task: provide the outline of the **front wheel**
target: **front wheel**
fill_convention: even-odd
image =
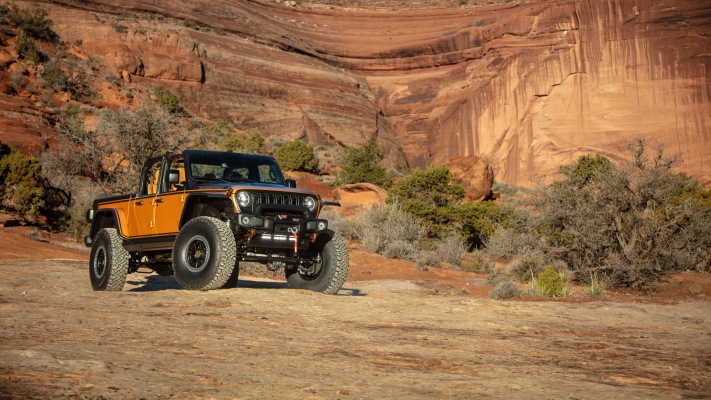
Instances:
[[[329,230],[318,238],[315,245],[321,247],[320,260],[316,264],[314,270],[315,272],[311,274],[301,272],[296,268],[287,268],[285,272],[289,288],[310,290],[327,294],[336,294],[342,287],[347,277],[349,268],[349,256],[346,242],[332,230]]]
[[[181,229],[176,238],[173,250],[173,269],[177,280],[184,288],[194,290],[209,290],[221,288],[228,282],[233,275],[236,262],[236,245],[234,237],[227,224],[217,218],[202,216],[188,221]]]
[[[97,291],[121,291],[125,285],[129,264],[129,254],[122,245],[122,241],[115,228],[105,228],[100,230],[96,236],[91,250],[89,270],[92,288]]]

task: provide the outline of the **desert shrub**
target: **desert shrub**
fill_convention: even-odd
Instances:
[[[509,281],[505,274],[501,273],[500,271],[496,269],[492,269],[489,273],[487,277],[486,284],[489,286],[496,286],[500,283],[505,281]]]
[[[41,241],[40,232],[37,228],[33,228],[28,230],[24,233],[25,236],[34,241]]]
[[[549,186],[537,196],[534,205],[540,216],[538,231],[544,240],[547,251],[566,262],[583,281],[592,271],[608,276],[610,284],[642,288],[665,274],[687,268],[702,268],[710,262],[711,238],[708,227],[711,223],[711,206],[702,199],[709,199],[709,191],[685,176],[673,173],[672,169],[681,162],[678,156],[666,157],[662,146],[651,152],[645,140],[637,139],[630,146],[633,156],[633,165],[618,168],[601,156],[584,156],[579,158],[576,164],[560,169],[565,178]]]
[[[340,234],[345,238],[350,239],[359,239],[357,222],[350,220],[331,208],[328,208],[321,212],[319,217],[329,220],[328,221],[329,228]]]
[[[556,271],[553,266],[548,265],[542,272],[535,276],[534,275],[529,283],[529,293],[535,295],[543,297],[559,297],[571,294],[570,288],[566,286],[564,275]]]
[[[343,156],[343,152],[342,148],[335,146],[318,146],[314,148],[314,154],[316,159],[316,163],[318,166],[320,171],[325,174],[333,174],[339,165],[339,160],[341,160]]]
[[[128,193],[136,189],[142,164],[150,157],[179,149],[187,142],[187,135],[176,119],[163,108],[148,102],[135,111],[129,110],[103,110],[99,116],[95,132],[86,130],[83,117],[78,109],[71,109],[64,112],[60,119],[59,145],[56,150],[45,154],[42,164],[51,185],[72,193],[76,177],[84,177],[100,188],[103,194]]]
[[[4,16],[11,24],[17,28],[28,37],[49,42],[56,42],[59,38],[57,34],[51,29],[52,21],[47,18],[48,13],[46,9],[36,5],[31,7],[20,7],[13,3],[8,6],[4,6],[0,7],[0,14]]]
[[[193,130],[191,136],[193,136],[192,147],[198,149],[205,149],[214,150],[220,147],[221,150],[225,150],[223,144],[227,138],[234,135],[234,130],[232,126],[228,121],[220,119],[213,120],[211,124],[204,124],[200,121],[194,118],[191,122]],[[235,149],[230,149],[228,151],[232,151]]]
[[[67,84],[68,78],[65,72],[55,63],[49,63],[44,65],[44,71],[42,72],[42,76],[52,87],[56,91],[63,91],[67,89]]]
[[[488,238],[485,244],[484,253],[493,258],[498,259],[506,259],[511,260],[520,255],[540,249],[542,244],[539,237],[535,232],[529,231],[522,232],[516,229],[503,227],[495,230],[494,234]]]
[[[423,229],[420,223],[403,209],[398,202],[385,205],[375,205],[360,214],[358,221],[358,235],[362,240],[365,250],[385,255],[386,251],[389,255],[398,254],[398,258],[405,258],[415,260],[417,256],[416,252],[423,235]],[[406,254],[407,250],[413,253]],[[403,242],[409,244],[406,247]]]
[[[461,237],[458,232],[453,232],[437,241],[435,246],[437,255],[440,261],[453,265],[458,266],[461,264],[463,258],[467,251],[466,247],[463,243]]]
[[[591,274],[588,282],[589,282],[585,289],[586,294],[593,296],[599,296],[603,295],[607,287],[606,279],[598,277],[597,274]]]
[[[534,250],[529,252],[520,254],[518,255],[511,261],[509,273],[517,280],[521,282],[525,282],[531,279],[532,276],[536,276],[544,271],[546,262],[545,257],[541,251]]]
[[[430,266],[435,266],[439,265],[440,260],[437,254],[434,250],[420,249],[417,254],[414,261],[417,269],[423,271],[428,271]]]
[[[417,169],[412,170],[408,176],[398,181],[392,188],[387,201],[400,203],[405,211],[418,218],[427,225],[427,235],[432,238],[439,238],[444,237],[451,232],[453,223],[456,219],[456,208],[465,195],[463,187],[452,180],[450,170],[446,167],[431,167],[425,170]]]
[[[360,147],[352,148],[345,148],[338,181],[343,184],[358,183],[371,183],[388,188],[392,183],[392,178],[381,164],[385,154],[378,147],[374,140],[369,140]]]
[[[72,194],[71,201],[67,210],[56,223],[59,228],[77,237],[82,237],[89,234],[90,225],[86,223],[85,216],[86,211],[92,207],[94,199],[104,195],[103,191],[98,187],[89,182],[83,181],[77,178],[72,187]]]
[[[28,62],[34,64],[38,64],[42,61],[43,57],[37,48],[34,39],[21,32],[17,38],[15,42],[16,48],[20,55]]]
[[[391,242],[386,243],[380,253],[384,256],[388,258],[399,259],[405,259],[414,260],[417,255],[418,249],[415,243],[410,242],[403,240],[396,240]]]
[[[508,280],[504,280],[496,284],[494,291],[490,292],[489,297],[493,299],[504,299],[514,297],[519,295],[520,291],[514,283]]]
[[[44,189],[40,163],[35,159],[27,157],[10,146],[0,143],[0,183],[0,202],[6,207],[16,212],[24,218],[33,219],[38,216],[44,203]]]
[[[84,213],[91,205],[94,198],[111,194],[128,193],[136,191],[141,167],[147,158],[181,148],[188,141],[188,136],[174,117],[164,109],[147,100],[145,105],[135,111],[127,110],[103,110],[99,116],[96,126],[96,132],[87,130],[80,110],[75,108],[64,111],[60,118],[58,139],[59,143],[55,149],[44,154],[42,158],[42,170],[52,187],[68,194],[71,200],[65,214],[57,217],[58,225],[78,236],[86,233],[87,225],[84,220]]]
[[[316,172],[317,168],[316,161],[314,155],[314,150],[312,146],[303,142],[303,141],[296,139],[279,147],[276,152],[275,156],[280,166],[284,169],[290,171],[297,171]]]
[[[161,85],[156,85],[152,90],[156,102],[167,111],[172,114],[181,115],[185,114],[185,110],[180,104],[180,100],[178,96],[167,88]]]
[[[469,272],[478,273],[489,273],[493,270],[494,266],[493,262],[481,251],[475,251],[468,256],[468,262],[462,263],[462,269]]]
[[[226,151],[259,154],[267,154],[267,150],[264,144],[264,138],[258,133],[254,133],[250,134],[245,132],[238,132],[236,133],[231,133],[224,138],[221,145],[222,149]]]
[[[502,200],[511,201],[516,200],[526,195],[532,191],[532,189],[527,187],[519,186],[514,185],[503,182],[494,182],[492,186],[492,192],[497,194]]]
[[[457,220],[461,226],[462,236],[467,243],[473,248],[482,248],[487,241],[494,233],[498,227],[505,227],[514,225],[515,211],[511,206],[503,205],[494,201],[481,201],[477,202],[467,203],[461,205],[456,208],[456,216]]]

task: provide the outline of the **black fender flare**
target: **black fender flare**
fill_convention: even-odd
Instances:
[[[93,218],[92,225],[89,237],[93,240],[101,229],[106,228],[115,228],[120,237],[125,238],[125,235],[122,233],[120,224],[118,224],[119,218],[115,209],[102,209],[97,212]]]
[[[221,202],[233,209],[234,205],[231,198],[225,194],[207,193],[192,193],[187,196],[180,220],[179,224],[179,228],[181,228],[191,219],[195,217],[194,212],[201,204],[207,204]]]

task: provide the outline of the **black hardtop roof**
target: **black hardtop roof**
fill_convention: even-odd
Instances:
[[[222,151],[205,150],[187,149],[182,152],[186,157],[193,155],[207,155],[224,156],[228,156],[232,157],[236,155],[246,158],[265,158],[274,159],[274,157],[267,155],[256,154],[248,153],[242,153]]]
[[[265,158],[275,160],[273,156],[249,153],[243,153],[223,151],[206,150],[192,149],[187,149],[180,153],[167,153],[163,155],[151,157],[144,162],[144,165],[158,161],[166,157],[170,159],[181,156],[189,157],[195,155],[204,155],[227,156],[234,157],[232,156],[238,155],[239,157],[257,159],[263,159]]]

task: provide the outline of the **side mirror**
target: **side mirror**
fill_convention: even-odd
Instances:
[[[167,172],[167,183],[172,184],[178,184],[180,179],[180,174],[178,170],[174,169],[169,169]]]
[[[286,186],[290,188],[296,188],[296,181],[293,179],[286,179],[285,182]]]

